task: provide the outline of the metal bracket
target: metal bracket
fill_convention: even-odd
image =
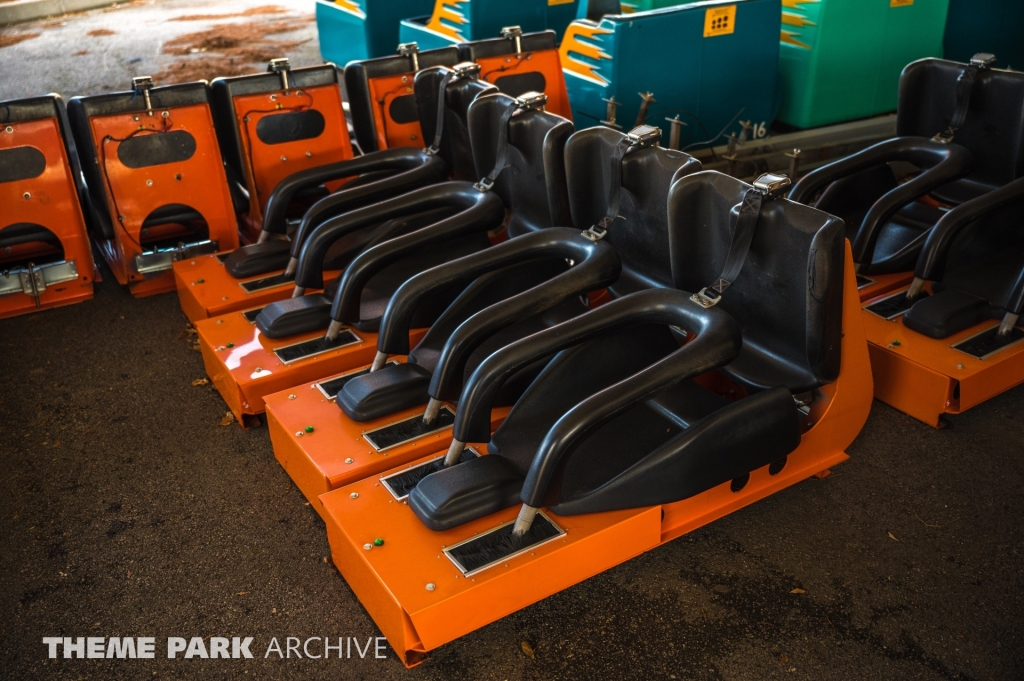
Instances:
[[[649,109],[651,104],[657,102],[652,92],[640,92],[639,95],[642,100],[635,123],[635,126],[640,126],[645,124]]]
[[[152,106],[150,94],[150,90],[153,86],[153,79],[149,76],[132,77],[132,88],[136,95],[141,94],[143,95],[147,111],[152,111]]]
[[[664,119],[670,124],[670,138],[668,147],[669,149],[678,150],[680,146],[681,128],[689,125],[680,119],[679,113],[672,118],[668,118]]]
[[[722,297],[721,295],[715,295],[709,294],[708,287],[704,287],[700,292],[692,295],[690,299],[700,305],[705,309],[711,308],[719,303]]]
[[[517,55],[522,54],[522,38],[523,32],[520,26],[511,26],[507,27],[503,27],[500,32],[501,37],[514,41],[515,47],[515,51]]]
[[[401,56],[410,58],[414,72],[418,72],[420,69],[418,58],[419,50],[418,42],[410,42],[398,44],[397,53]]]
[[[661,128],[644,124],[646,125],[640,125],[632,129],[626,136],[632,146],[642,148],[656,146],[661,142]]]
[[[0,295],[22,293],[37,298],[49,286],[77,279],[79,275],[74,261],[61,261],[37,266],[30,262],[25,268],[0,273]]]
[[[478,79],[481,67],[478,63],[466,61],[468,62],[461,62],[451,67],[456,79],[467,78]]]
[[[290,70],[290,63],[288,57],[281,57],[269,59],[267,71],[280,74],[283,90],[290,90],[289,78]]]
[[[607,104],[606,115],[606,120],[599,121],[601,124],[616,129],[621,129],[621,126],[616,123],[617,109],[621,103],[616,100],[613,95],[610,99],[601,99]]]
[[[199,256],[216,253],[219,249],[217,241],[209,240],[189,243],[182,243],[174,247],[164,248],[138,254],[134,260],[136,270],[140,275],[172,269],[173,262]]]
[[[772,200],[781,197],[792,184],[792,182],[789,177],[783,174],[771,173],[765,173],[756,179],[753,184],[754,188],[758,190],[763,196],[765,200]]]
[[[515,98],[517,108],[524,111],[535,110],[543,110],[548,100],[548,96],[544,93],[533,91],[528,91]]]

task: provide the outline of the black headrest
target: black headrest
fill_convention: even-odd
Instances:
[[[476,175],[469,136],[467,119],[469,105],[480,95],[499,91],[496,87],[471,76],[453,77],[446,88],[445,103],[445,116],[439,154],[452,170],[455,179],[469,181],[479,179]],[[441,82],[450,69],[440,66],[421,70],[416,74],[414,86],[418,116],[420,120],[424,143],[429,146],[434,139],[437,127],[438,95]]]
[[[497,37],[462,43],[457,46],[461,61],[475,61],[479,59],[507,55],[517,54],[515,40],[504,37]],[[558,45],[557,34],[552,30],[547,30],[538,32],[524,33],[518,38],[522,53],[556,49]]]
[[[1006,184],[1024,173],[1024,73],[997,69],[980,70],[975,79],[965,124],[956,132],[953,142],[970,150],[975,160],[975,171],[952,189],[950,199],[959,202]],[[946,130],[953,115],[956,101],[957,81],[967,64],[937,59],[924,59],[908,64],[900,78],[897,123],[897,135],[931,137]]]
[[[216,78],[210,84],[210,97],[213,116],[219,142],[224,159],[239,178],[245,177],[245,162],[233,98],[239,96],[278,92],[284,90],[282,75],[276,72],[262,72],[240,76]],[[328,63],[317,66],[288,69],[289,89],[299,89],[339,84],[338,71],[333,64]]]
[[[344,73],[345,88],[356,138],[364,153],[378,150],[374,118],[376,105],[370,92],[370,80],[384,77],[415,73],[411,56],[397,55],[350,62],[345,66]],[[416,57],[419,68],[428,68],[436,66],[452,66],[460,61],[458,48],[453,46],[443,48],[418,52]]]
[[[623,295],[644,288],[673,286],[669,255],[669,230],[666,200],[671,185],[681,177],[700,170],[700,163],[686,153],[654,146],[634,150],[626,154],[622,161],[619,219],[610,226],[606,238],[619,252],[622,262],[622,276],[611,288],[614,295]],[[605,127],[595,127],[576,132],[566,144],[566,168],[573,225],[584,230],[599,222],[608,211],[611,158],[614,150],[625,134]]]
[[[571,122],[559,116],[539,110],[527,110],[516,113],[508,122],[508,146],[505,168],[498,176],[493,189],[501,198],[512,213],[508,228],[510,237],[549,227],[571,225],[565,176],[564,153],[566,142],[574,130]],[[497,144],[502,115],[516,99],[500,93],[481,96],[469,106],[469,128],[477,177],[488,176],[496,164]]]
[[[717,303],[734,317],[743,330],[743,347],[739,358],[725,370],[745,385],[759,389],[783,385],[798,394],[834,380],[839,374],[841,354],[844,256],[844,222],[814,208],[779,198],[764,201],[746,260],[741,272]],[[684,178],[672,186],[668,203],[671,226],[670,245],[673,279],[677,288],[695,293],[715,282],[721,274],[732,242],[732,218],[750,185],[716,171],[703,171]]]

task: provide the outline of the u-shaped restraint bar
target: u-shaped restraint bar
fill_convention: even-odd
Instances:
[[[615,249],[603,241],[596,242],[583,237],[577,229],[556,227],[520,236],[476,254],[430,269],[405,282],[392,297],[382,319],[378,340],[378,354],[409,354],[409,331],[417,307],[432,293],[458,282],[466,282],[501,268],[543,258],[562,258],[575,263],[568,270],[539,285],[479,311],[459,325],[444,345],[432,376],[429,393],[436,400],[455,399],[451,386],[462,374],[471,353],[493,333],[518,321],[543,312],[569,297],[606,287],[616,280],[621,270],[621,262]]]
[[[973,155],[966,148],[953,144],[944,144],[922,137],[900,137],[881,142],[851,156],[814,170],[799,180],[790,192],[788,198],[797,202],[807,204],[816,193],[834,181],[891,161],[905,161],[925,170],[911,180],[888,192],[872,205],[857,231],[852,243],[853,259],[858,267],[872,264],[874,248],[883,226],[903,207],[941,186],[968,175],[974,168]],[[891,258],[898,258],[908,250],[919,247],[921,242],[916,240]]]
[[[513,343],[491,355],[476,369],[464,388],[454,425],[454,447],[470,441],[490,441],[490,410],[504,382],[517,371],[533,362],[607,333],[635,324],[662,324],[683,329],[692,339],[677,350],[643,370],[585,399],[563,415],[547,433],[534,458],[522,490],[524,510],[530,519],[543,502],[560,464],[587,437],[603,424],[632,407],[649,399],[661,390],[728,364],[739,354],[742,342],[739,325],[726,311],[716,307],[706,309],[691,301],[689,293],[672,289],[652,289],[625,296],[587,313]]]

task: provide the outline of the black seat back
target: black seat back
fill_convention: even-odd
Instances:
[[[364,153],[397,146],[428,146],[431,140],[423,140],[416,101],[412,88],[416,70],[439,66],[452,66],[460,61],[458,48],[453,46],[420,52],[402,54],[352,62],[345,66],[344,81],[354,131],[357,142]]]
[[[986,69],[978,72],[971,91],[970,103],[965,122],[956,132],[953,143],[967,148],[975,159],[974,171],[965,178],[941,189],[936,195],[952,203],[959,203],[1003,185],[1024,174],[1024,73],[999,69]],[[948,129],[956,104],[957,81],[967,64],[930,58],[913,62],[904,69],[900,80],[897,119],[897,135],[902,136],[918,136],[930,138]]]
[[[762,389],[783,385],[796,394],[837,379],[841,352],[844,257],[844,226],[842,221],[819,210],[779,198],[764,201],[745,263],[740,273],[718,303],[738,321],[743,331],[743,348],[737,360],[724,370],[747,387]],[[715,282],[721,274],[732,242],[732,213],[737,210],[750,185],[712,170],[687,176],[672,186],[668,209],[670,224],[669,249],[674,286],[695,293]]]
[[[612,223],[605,238],[618,250],[622,261],[622,276],[610,289],[618,297],[643,288],[673,286],[671,261],[669,257],[669,224],[665,198],[674,182],[701,169],[700,162],[683,152],[652,146],[634,150],[623,157],[622,165],[619,215],[624,217]],[[610,179],[612,171],[610,159],[624,134],[605,127],[596,127],[576,132],[566,144],[566,169],[573,225],[581,229],[586,229],[602,220],[608,212]]]
[[[504,168],[498,176],[493,188],[512,213],[508,226],[509,236],[515,236],[545,228],[572,225],[565,173],[565,146],[573,131],[573,124],[562,117],[540,110],[524,110],[514,114],[507,124],[508,142]],[[516,100],[504,93],[481,96],[469,107],[469,130],[477,177],[484,178],[494,169],[498,151],[496,146],[503,115]]]
[[[439,153],[452,170],[454,179],[472,181],[477,180],[468,129],[468,107],[477,97],[488,92],[498,92],[496,87],[469,75],[460,77],[453,77],[446,89],[445,116]],[[438,94],[441,82],[450,69],[440,66],[420,70],[415,76],[414,91],[425,145],[429,146],[434,139],[437,129]]]

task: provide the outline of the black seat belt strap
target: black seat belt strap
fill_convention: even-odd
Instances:
[[[979,72],[989,69],[995,62],[994,54],[980,53],[972,57],[968,66],[964,68],[957,80],[955,94],[955,102],[954,111],[946,131],[936,134],[932,139],[937,142],[947,144],[952,142],[957,132],[966,122],[975,80]]]
[[[623,157],[632,149],[653,146],[657,146],[661,138],[661,129],[656,127],[647,125],[642,125],[633,129],[616,144],[610,159],[610,171],[608,194],[607,210],[605,215],[599,222],[582,232],[583,236],[593,241],[599,241],[605,237],[609,228],[614,221],[620,217],[618,213],[621,201],[621,177]]]
[[[455,81],[466,77],[475,79],[479,74],[480,66],[473,62],[461,62],[445,72],[438,89],[437,113],[435,134],[432,144],[424,151],[429,155],[436,155],[440,149],[447,106],[446,95],[448,85]]]
[[[542,110],[548,98],[545,94],[531,91],[525,93],[514,99],[509,104],[499,120],[498,137],[496,151],[495,164],[490,173],[474,185],[479,191],[489,191],[493,186],[496,180],[507,164],[509,145],[509,134],[508,127],[512,117],[517,111]]]
[[[759,177],[745,193],[740,203],[731,212],[731,243],[722,272],[715,282],[690,297],[704,308],[712,307],[720,302],[723,295],[738,277],[747,258],[760,215],[763,203],[781,196],[792,183],[786,175],[766,174]]]

